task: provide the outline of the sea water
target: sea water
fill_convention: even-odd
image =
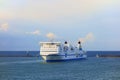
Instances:
[[[104,58],[88,57],[88,59],[86,60],[73,61],[61,62],[47,63],[44,61],[39,57],[0,57],[0,80],[120,80],[120,58]]]

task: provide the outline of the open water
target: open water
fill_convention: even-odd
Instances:
[[[48,63],[45,62],[39,57],[40,58],[36,57],[0,57],[0,80],[120,80],[120,58],[104,58],[88,57],[88,59],[87,60],[75,61],[60,62]]]

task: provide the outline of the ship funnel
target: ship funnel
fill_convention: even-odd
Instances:
[[[78,40],[78,44],[81,44],[80,40],[79,42]]]
[[[64,44],[68,44],[67,40],[66,42],[65,40]]]
[[[81,42],[79,40],[78,42],[78,46],[77,46],[79,50],[82,50]]]
[[[64,43],[64,47],[65,46],[69,47],[69,44],[66,40]]]

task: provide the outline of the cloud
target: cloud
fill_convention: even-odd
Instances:
[[[92,32],[89,33],[83,38],[78,39],[83,43],[87,42],[88,41],[92,41],[90,42],[94,41],[95,37],[94,39],[94,36]]]
[[[46,37],[51,40],[55,39],[56,37],[56,35],[54,33],[50,32],[47,34],[46,33]]]
[[[40,35],[40,31],[38,30],[36,30],[32,32],[26,32],[26,34],[38,35]]]
[[[8,31],[9,26],[8,23],[3,23],[5,24],[1,24],[0,27],[0,31]]]

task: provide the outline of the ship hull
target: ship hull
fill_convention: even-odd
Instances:
[[[44,61],[45,60],[47,62],[56,62],[65,61],[78,60],[82,60],[87,58],[87,56],[85,54],[79,55],[72,54],[68,55],[62,55],[53,54],[49,55],[41,55]]]

